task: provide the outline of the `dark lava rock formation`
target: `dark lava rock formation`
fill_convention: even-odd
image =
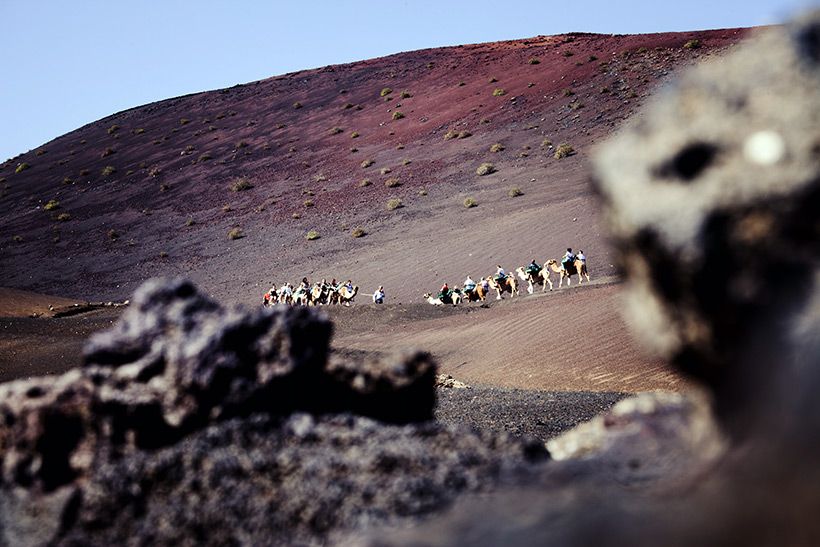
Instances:
[[[390,358],[382,361],[327,359],[331,325],[320,313],[295,307],[264,310],[224,309],[198,292],[188,281],[150,280],[136,293],[133,304],[111,330],[92,336],[84,351],[85,366],[58,377],[44,377],[0,385],[0,470],[0,539],[7,544],[65,543],[70,544],[267,543],[318,542],[336,530],[422,515],[448,505],[459,493],[491,489],[499,482],[549,458],[543,443],[443,426],[433,421],[435,365],[425,352]]]

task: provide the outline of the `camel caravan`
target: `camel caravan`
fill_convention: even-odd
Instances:
[[[268,307],[278,304],[315,306],[320,305],[340,305],[350,306],[358,292],[359,288],[349,280],[344,283],[337,283],[335,279],[328,283],[325,278],[312,284],[304,277],[295,289],[290,283],[284,283],[277,289],[275,283],[263,296],[263,306]]]
[[[467,277],[461,288],[451,288],[445,283],[435,297],[430,293],[424,293],[423,297],[430,305],[457,305],[464,301],[471,302],[479,301],[484,302],[491,290],[496,292],[496,300],[501,300],[506,292],[512,297],[519,296],[519,281],[527,283],[527,294],[534,294],[535,286],[542,285],[542,292],[546,292],[548,286],[551,292],[554,287],[552,276],[557,275],[560,289],[565,279],[568,286],[571,285],[572,276],[577,275],[579,285],[583,283],[584,277],[590,283],[590,277],[588,273],[585,254],[581,250],[576,254],[569,247],[561,260],[549,259],[542,267],[534,259],[529,265],[515,268],[515,275],[508,273],[498,264],[496,274],[479,278],[478,282],[474,281],[471,276]]]

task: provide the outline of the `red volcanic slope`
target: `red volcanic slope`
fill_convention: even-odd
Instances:
[[[352,277],[368,291],[383,283],[393,299],[409,299],[446,281],[489,273],[498,261],[509,267],[558,255],[567,244],[586,249],[595,277],[613,274],[588,182],[587,155],[590,146],[607,135],[674,71],[738,42],[747,31],[735,30],[628,36],[574,34],[418,51],[360,62],[295,73],[225,89],[175,98],[131,109],[94,122],[1,164],[2,214],[0,221],[0,266],[4,285],[82,298],[125,298],[140,281],[154,275],[187,275],[220,297],[255,301],[269,283],[311,277]],[[558,161],[545,141],[570,143],[578,154]],[[475,168],[487,161],[495,164],[497,172],[480,178]],[[230,186],[244,176],[253,188],[235,193]],[[405,207],[389,212],[386,202],[400,197]],[[230,241],[227,232],[239,226],[246,237]],[[450,130],[472,134],[464,138],[444,138]],[[365,238],[350,237],[355,226],[369,232]],[[470,195],[479,205],[467,210],[462,202]],[[320,239],[306,241],[308,230],[319,231]],[[523,197],[508,197],[513,186],[523,190]],[[690,40],[700,40],[700,48],[682,47]],[[489,152],[493,143],[502,143],[504,151]],[[386,187],[388,178],[397,178],[400,186]],[[60,203],[46,210],[49,199]],[[363,177],[372,183],[360,188]]]

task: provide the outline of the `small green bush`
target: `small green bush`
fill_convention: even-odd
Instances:
[[[227,236],[229,240],[235,240],[244,237],[244,234],[241,228],[235,227],[231,229],[228,232]]]
[[[240,177],[231,182],[230,189],[234,192],[239,192],[248,190],[254,187],[246,177]]]
[[[382,97],[385,97],[390,94],[392,93],[392,89],[388,87],[384,87],[380,92],[380,96]]]
[[[563,159],[575,153],[574,148],[570,145],[566,143],[561,143],[556,149],[554,155],[555,159]]]
[[[360,165],[362,168],[366,168],[371,166],[375,163],[374,160],[370,159],[365,159],[367,160],[363,160]]]
[[[531,65],[535,65],[540,64],[540,60],[536,58],[530,58],[527,62]]]
[[[240,149],[245,148],[248,146],[248,142],[243,140],[239,140],[235,145],[235,149]]]
[[[166,258],[169,256],[167,252],[165,251],[160,251],[159,256],[161,258]]]
[[[295,212],[291,215],[293,219],[299,219],[301,218],[301,214],[297,212]]]
[[[402,160],[402,165],[406,166],[412,163],[413,162],[409,159],[406,158]]]
[[[189,119],[185,118],[181,118],[180,121],[180,125],[187,125],[190,121]]]
[[[101,172],[102,176],[106,177],[111,175],[115,173],[117,169],[113,166],[109,165],[105,167],[104,167],[102,171]]]
[[[490,152],[496,153],[505,150],[505,147],[500,143],[495,143],[489,148]]]
[[[306,208],[309,207],[313,207],[314,205],[314,204],[313,200],[309,199],[308,199],[304,201],[303,204]]]
[[[328,180],[327,176],[323,174],[319,174],[315,176],[314,177],[315,182],[319,183],[320,182],[324,182]]]
[[[495,83],[499,81],[494,77],[490,77],[488,81],[488,83]]]
[[[390,210],[394,210],[403,207],[403,204],[401,199],[397,198],[394,198],[387,201],[387,209]]]
[[[693,39],[686,42],[683,47],[686,49],[697,49],[701,47],[701,41],[697,39]]]
[[[358,131],[354,131],[350,133],[351,138],[358,138],[360,135]]]
[[[572,57],[574,54],[571,50],[567,50],[563,52],[563,56],[569,58],[567,57]]]
[[[477,206],[478,204],[476,200],[472,197],[467,197],[466,199],[465,197],[463,204],[465,208],[472,208]]]
[[[496,171],[495,167],[492,163],[486,162],[480,165],[476,170],[476,173],[481,176],[487,175],[492,173]]]
[[[185,225],[187,227],[189,227],[194,225],[195,224],[195,220],[191,217],[190,217],[186,220]]]
[[[548,147],[553,145],[551,144],[553,144],[551,140],[547,138],[546,138],[542,141],[541,146],[542,147]]]
[[[337,127],[330,128],[328,132],[332,135],[334,135],[339,134],[343,132],[343,130],[342,128],[337,126]]]
[[[342,108],[345,109],[352,109],[355,105],[351,103],[347,102],[349,103],[345,103]]]
[[[24,162],[19,164],[15,170],[15,174],[18,174],[30,168],[30,164]]]
[[[392,169],[388,167],[384,167],[380,169],[380,174],[385,175],[390,173],[391,171],[392,173]]]
[[[61,222],[65,222],[70,220],[72,216],[68,213],[63,212],[58,215],[57,214],[56,220]]]
[[[301,102],[297,101],[298,102],[294,102],[292,106],[293,106],[294,109],[301,109],[303,106]]]
[[[212,156],[208,153],[204,153],[200,155],[198,159],[199,162],[203,162],[208,161],[212,159]]]
[[[511,197],[517,197],[523,195],[523,193],[521,189],[517,187],[512,187],[508,192],[508,196]]]
[[[371,180],[368,178],[364,178],[360,180],[358,184],[358,187],[366,187],[371,185]]]
[[[60,202],[56,200],[52,199],[45,204],[44,209],[44,210],[49,211],[59,208],[60,204]]]
[[[400,98],[404,99],[413,97],[412,96],[412,95],[409,91],[405,90],[403,90],[400,95]]]
[[[109,147],[108,147],[101,153],[101,157],[104,158],[113,154],[116,152],[113,148]]]
[[[107,132],[111,135],[117,132],[120,128],[120,126],[116,124],[113,124],[108,128]]]
[[[563,96],[565,97],[569,97],[574,95],[575,93],[571,88],[567,88],[563,90]]]
[[[506,94],[506,91],[502,88],[495,88],[493,91],[492,95],[495,96],[502,96]]]
[[[398,178],[392,177],[387,179],[386,179],[384,183],[386,187],[391,188],[400,186],[400,182]]]
[[[73,183],[73,179],[70,177],[67,176],[63,178],[62,183],[65,184],[71,184]]]
[[[368,234],[367,233],[363,228],[359,227],[357,227],[351,232],[351,236],[354,238],[359,238],[363,237]]]
[[[23,240],[22,236],[18,235],[14,235],[12,238],[13,241],[17,243],[21,243]]]
[[[309,241],[315,240],[320,238],[320,234],[315,230],[312,230],[308,231],[305,237]]]
[[[115,241],[120,238],[120,236],[119,232],[114,229],[110,229],[109,231],[108,229],[107,235],[108,239],[112,241]]]
[[[400,111],[395,111],[392,115],[392,119],[395,120],[403,119],[406,116]]]

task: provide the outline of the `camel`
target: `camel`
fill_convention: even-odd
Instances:
[[[301,285],[293,292],[292,301],[294,305],[307,305],[309,298],[309,289]]]
[[[500,282],[493,277],[490,280],[491,287],[497,291],[497,300],[501,300],[503,292],[510,292],[512,298],[519,294],[518,282],[514,275],[508,275]]]
[[[326,282],[324,280],[323,282],[314,284],[310,291],[308,302],[309,305],[323,305],[332,303],[331,295],[333,292],[333,287]]]
[[[549,279],[551,272],[559,274],[559,288],[561,288],[564,278],[566,278],[569,287],[571,284],[571,275],[579,275],[579,285],[582,284],[584,275],[590,283],[590,279],[585,262],[577,259],[573,262],[571,271],[567,271],[559,262],[554,259],[549,259],[541,272],[541,276],[548,281],[552,288],[552,281]]]
[[[437,306],[448,304],[455,306],[460,303],[462,297],[460,293],[453,291],[450,295],[449,302],[441,299],[437,297],[433,297],[430,293],[426,293],[422,296],[429,304]]]
[[[352,291],[347,289],[346,285],[342,285],[336,290],[336,294],[338,303],[343,304],[348,307],[355,297],[358,292],[358,286],[354,285],[352,288]]]
[[[275,285],[270,289],[264,293],[263,298],[263,307],[269,307],[275,305],[278,301],[278,294]]]
[[[283,284],[278,291],[278,302],[283,304],[292,305],[293,301],[292,289],[285,284]]]
[[[460,292],[461,297],[468,302],[482,301],[483,303],[486,299],[486,293],[484,288],[481,283],[478,283],[472,291],[462,290]]]
[[[541,276],[544,270],[539,271],[538,274],[534,275],[527,271],[525,267],[517,267],[515,271],[517,275],[522,281],[526,281],[528,284],[527,290],[528,294],[533,294],[535,284],[543,284],[542,292],[546,291],[547,284],[549,284],[550,290],[552,290],[552,283],[549,278],[549,274],[545,277]]]

